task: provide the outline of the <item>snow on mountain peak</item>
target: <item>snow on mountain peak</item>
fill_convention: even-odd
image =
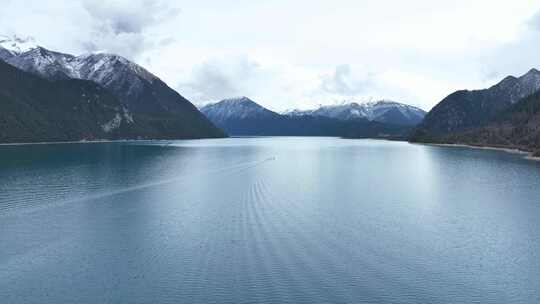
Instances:
[[[70,55],[49,50],[37,45],[33,38],[25,38],[0,36],[0,58],[17,67],[47,77],[58,77],[59,74],[65,77],[90,80],[97,82],[106,86],[113,83],[123,86],[129,83],[129,90],[131,91],[133,86],[141,87],[140,81],[146,81],[152,83],[158,78],[142,67],[121,56],[104,52],[84,54],[79,56]]]
[[[252,100],[244,96],[240,96],[238,97],[234,97],[225,99],[220,102],[229,103],[254,103]]]
[[[239,119],[251,118],[262,115],[269,115],[273,116],[278,114],[267,109],[246,97],[236,97],[222,100],[216,103],[207,105],[200,109],[206,116],[218,121],[222,121],[233,118],[241,118]]]
[[[389,100],[380,100],[378,101],[359,102],[351,101],[340,102],[334,105],[322,105],[316,109],[301,111],[303,110],[289,110],[283,114],[292,116],[311,115],[318,116],[323,116],[342,120],[365,119],[372,121],[376,121],[403,124],[416,124],[423,118],[426,112],[418,108]]]
[[[29,36],[29,37],[24,38],[14,35],[10,37],[4,35],[0,35],[0,47],[1,47],[9,51],[14,55],[18,55],[38,47],[34,38]]]
[[[121,56],[104,52],[92,53],[84,54],[77,57],[74,63],[75,69],[81,70],[83,75],[88,75],[84,78],[96,78],[99,82],[106,78],[112,79],[111,74],[113,70],[118,68],[131,71],[141,78],[149,82],[152,82],[158,78],[142,67],[135,63]]]

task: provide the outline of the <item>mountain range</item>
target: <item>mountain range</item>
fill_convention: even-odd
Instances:
[[[408,139],[413,142],[469,144],[516,148],[540,153],[540,71],[533,69],[519,77],[509,76],[487,89],[457,91],[447,96],[428,113],[418,108],[388,100],[364,103],[350,102],[307,110],[294,110],[278,113],[267,109],[246,97],[227,99],[200,108],[200,110],[154,75],[142,67],[118,55],[103,53],[96,53],[77,56],[49,50],[38,45],[31,39],[0,37],[0,142],[25,142],[112,139],[170,139],[223,137],[229,135],[308,136],[334,136],[360,138],[368,137],[398,139]]]
[[[392,101],[384,100],[379,101],[362,103],[353,102],[344,103],[337,105],[331,105],[321,106],[317,109],[309,110],[298,110],[286,111],[284,114],[292,116],[302,116],[306,115],[327,117],[342,120],[366,119],[372,121],[396,125],[411,126],[418,125],[423,119],[426,114],[424,110],[408,105]]]
[[[98,139],[125,138],[174,139],[189,138],[222,137],[226,135],[196,109],[196,107],[154,75],[138,65],[118,55],[101,53],[78,56],[52,51],[36,45],[31,41],[18,38],[10,39],[0,37],[0,59],[12,66],[27,73],[27,75],[3,66],[4,75],[11,73],[25,79],[31,74],[46,80],[51,88],[58,86],[57,90],[68,82],[70,86],[87,85],[86,81],[91,82],[105,91],[115,99],[107,108],[114,120],[104,128],[100,121],[94,121],[94,126],[102,126],[103,132],[88,132],[87,136],[68,134],[72,131],[66,129],[62,135],[48,136],[25,137],[26,141]],[[54,98],[66,98],[68,96],[45,91],[44,95],[37,96],[29,95],[24,97],[28,104],[41,104],[43,99]],[[87,92],[84,96],[71,96],[71,101],[59,100],[57,105],[68,105],[89,96]],[[33,124],[32,117],[20,116],[20,122],[29,125]],[[43,111],[42,120],[51,120],[48,125],[54,124],[57,117],[46,116]],[[81,112],[75,112],[70,115],[81,118],[87,114]],[[0,104],[0,111],[5,112],[4,104]],[[4,85],[0,83],[0,89],[7,91]],[[19,100],[18,95],[14,95],[12,100]],[[64,113],[70,113],[71,109],[65,108]],[[10,129],[10,125],[6,125],[4,132]],[[82,80],[78,82],[71,82],[67,80]]]
[[[227,99],[200,108],[201,112],[205,114],[211,121],[231,135],[253,136],[257,135],[274,136],[330,136],[351,137],[402,138],[406,137],[412,128],[408,126],[371,121],[365,117],[361,116],[347,119],[315,114],[295,112],[279,113],[267,109],[246,97]]]
[[[230,135],[286,135],[405,138],[425,114],[422,110],[394,102],[384,101],[363,104],[353,103],[323,107],[310,111],[295,111],[280,114],[267,109],[246,98],[229,99],[200,109],[204,115],[187,100],[146,69],[118,55],[103,53],[94,53],[77,56],[50,50],[40,46],[30,39],[0,37],[0,59],[14,68],[2,65],[3,76],[25,80],[20,82],[0,84],[0,89],[10,101],[0,104],[4,117],[1,142],[28,141],[118,139],[165,139],[219,137]],[[28,91],[33,85],[48,88],[37,94]],[[24,113],[16,111],[23,108],[29,109]],[[81,107],[85,99],[88,107]],[[75,122],[85,122],[81,126]],[[35,126],[40,126],[39,130],[35,130]]]

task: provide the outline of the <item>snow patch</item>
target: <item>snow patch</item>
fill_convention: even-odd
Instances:
[[[119,114],[121,113],[116,113],[115,117],[113,119],[106,123],[101,126],[104,132],[108,133],[120,127],[121,122],[122,120],[122,116]]]
[[[123,117],[128,124],[134,123],[134,120],[132,115],[127,108],[123,107]]]

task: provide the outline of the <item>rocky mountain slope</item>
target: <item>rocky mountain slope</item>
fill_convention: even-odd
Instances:
[[[20,69],[52,81],[71,79],[77,79],[93,81],[111,92],[121,103],[130,114],[132,118],[140,127],[141,133],[136,135],[137,138],[171,139],[186,138],[221,137],[226,135],[217,128],[188,101],[158,78],[140,66],[118,55],[101,53],[78,56],[51,51],[39,46],[28,43],[24,40],[18,39],[7,40],[3,37],[0,41],[0,58]]]
[[[412,126],[419,124],[427,113],[421,109],[411,106],[393,101],[381,100],[381,101],[362,103],[353,102],[336,105],[321,106],[317,109],[309,110],[294,110],[283,113],[292,116],[299,116],[306,115],[328,117],[343,120],[365,119],[372,121],[397,125]]]
[[[523,98],[527,97],[540,89],[540,71],[533,69],[524,75],[517,78],[510,75],[497,84],[487,89],[470,91],[466,90],[454,92],[444,99],[427,114],[424,120],[419,126],[412,139],[415,141],[437,141],[450,134],[464,131],[481,127],[492,121],[495,117]]]
[[[138,134],[140,126],[134,123],[131,113],[127,110],[117,98],[101,86],[91,81],[70,79],[55,81],[50,81],[18,69],[0,60],[0,142],[70,141],[75,140],[116,139]]]
[[[489,146],[511,148],[534,152],[536,156],[540,156],[540,90],[538,92],[527,97],[516,103],[499,115],[484,127],[479,128],[452,134],[444,139],[448,142],[482,146]]]

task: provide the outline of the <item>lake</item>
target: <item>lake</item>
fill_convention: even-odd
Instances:
[[[540,163],[524,159],[522,155],[490,150],[414,145],[402,142],[291,137],[287,138],[237,138],[208,140],[0,146],[0,303],[367,303],[540,303]]]

